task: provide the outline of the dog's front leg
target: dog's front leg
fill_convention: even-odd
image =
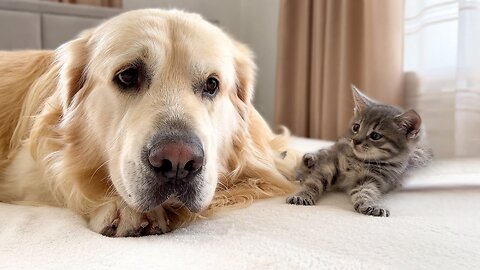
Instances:
[[[89,227],[94,231],[110,237],[131,237],[149,235],[162,234],[170,231],[166,213],[162,206],[160,206],[152,211],[147,213],[141,213],[136,211],[130,207],[122,200],[118,198],[103,205],[89,215]]]

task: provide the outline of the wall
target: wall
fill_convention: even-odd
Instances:
[[[29,0],[20,1],[14,0],[0,0],[0,50],[41,49],[55,49],[60,45],[74,38],[83,30],[94,27],[107,18],[112,17],[120,13],[121,9],[103,8],[81,5],[70,5],[52,2]]]
[[[272,124],[274,120],[275,81],[277,44],[277,31],[279,8],[279,0],[123,0],[123,5],[124,9],[134,9],[151,7],[172,8],[176,8],[198,13],[202,14],[204,18],[217,23],[221,27],[240,41],[249,45],[256,55],[256,62],[258,66],[258,71],[256,91],[254,103],[256,107],[268,122]]]

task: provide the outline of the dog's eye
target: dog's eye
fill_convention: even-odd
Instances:
[[[137,67],[130,67],[121,71],[115,76],[114,80],[118,86],[119,85],[122,89],[138,88],[140,80],[139,79],[139,71]]]
[[[219,81],[214,77],[209,77],[205,83],[204,89],[203,90],[204,94],[210,97],[214,97],[217,93],[219,88]]]

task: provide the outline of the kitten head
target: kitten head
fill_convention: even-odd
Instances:
[[[420,138],[421,124],[421,117],[413,110],[406,111],[394,106],[381,104],[368,97],[352,85],[352,91],[355,105],[354,112],[354,118],[350,129],[348,133],[347,138],[354,154],[359,158],[367,160],[386,161],[395,161],[404,158],[413,150]]]

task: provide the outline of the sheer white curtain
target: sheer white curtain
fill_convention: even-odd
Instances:
[[[405,0],[405,15],[404,68],[406,72],[406,100],[408,106],[416,108],[422,116],[427,127],[427,134],[437,157],[463,157],[480,156],[480,0]]]

